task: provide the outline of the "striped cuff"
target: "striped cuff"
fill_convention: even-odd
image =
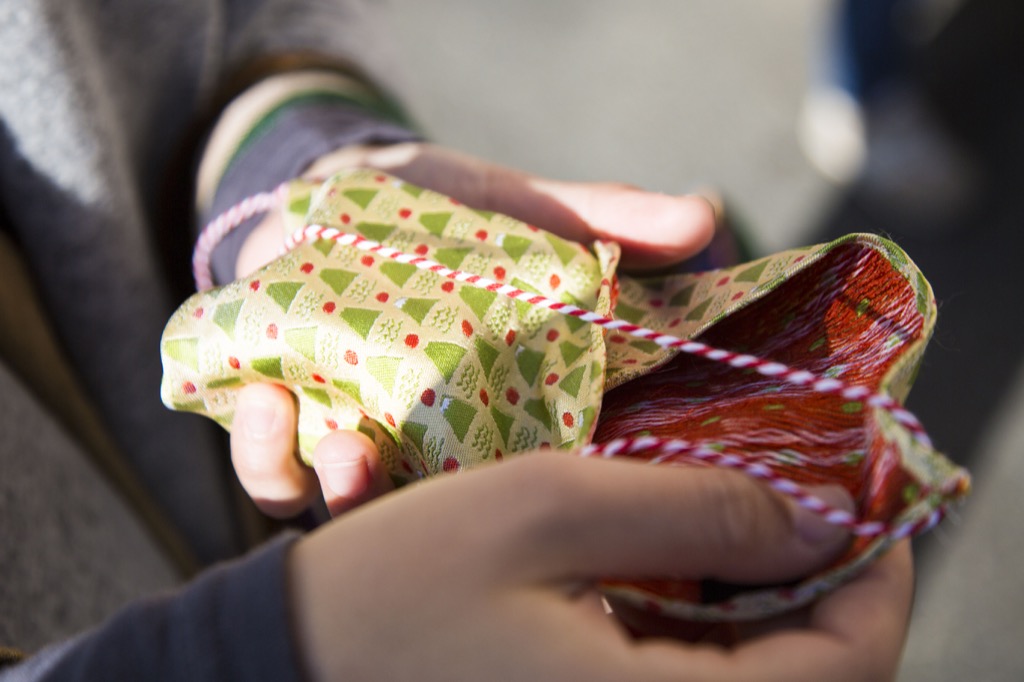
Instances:
[[[306,71],[278,75],[265,79],[236,98],[220,117],[206,146],[199,170],[197,188],[197,207],[203,223],[248,196],[272,189],[283,182],[299,176],[318,158],[346,146],[361,144],[391,144],[420,140],[421,136],[413,131],[398,107],[349,77],[327,71]],[[232,282],[238,253],[247,236],[261,220],[258,216],[243,224],[226,237],[213,252],[211,264],[215,282]]]

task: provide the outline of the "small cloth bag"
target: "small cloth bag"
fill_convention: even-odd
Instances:
[[[715,271],[644,278],[617,274],[619,248],[613,243],[576,244],[503,215],[477,210],[374,170],[355,170],[318,183],[298,180],[240,205],[211,224],[200,240],[195,262],[201,289],[173,315],[163,336],[163,400],[171,408],[204,414],[230,429],[237,389],[251,382],[274,382],[289,388],[299,401],[298,450],[307,463],[318,440],[335,428],[360,430],[375,442],[393,478],[402,483],[536,450],[567,451],[586,456],[626,456],[663,464],[731,467],[759,478],[856,535],[848,552],[829,568],[796,584],[751,588],[662,580],[604,583],[607,593],[679,618],[706,620],[751,619],[794,609],[841,583],[897,541],[936,524],[949,504],[967,494],[968,476],[935,451],[918,421],[902,407],[936,319],[931,287],[904,252],[887,239],[858,234]],[[208,251],[226,232],[246,218],[275,204],[282,205],[290,232],[287,253],[249,277],[208,290]],[[842,484],[857,502],[856,515],[829,508],[800,485]]]

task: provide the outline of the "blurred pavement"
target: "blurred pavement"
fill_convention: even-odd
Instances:
[[[932,71],[952,81],[934,84],[949,120],[963,132],[982,163],[982,185],[970,206],[955,216],[917,218],[879,206],[857,187],[839,190],[814,172],[797,147],[796,122],[828,5],[824,0],[690,0],[686,1],[526,0],[499,3],[476,0],[385,0],[405,74],[402,93],[414,116],[433,140],[499,162],[562,179],[622,181],[665,192],[679,192],[707,184],[720,188],[765,252],[820,241],[851,230],[890,233],[903,245],[931,280],[940,303],[940,323],[910,403],[941,449],[973,470],[976,491],[961,513],[918,544],[919,576],[917,603],[900,682],[1024,680],[1024,538],[1019,519],[1024,518],[1024,319],[1019,272],[1024,250],[1024,137],[1022,92],[1008,91],[991,66],[1000,62],[1023,64],[1024,32],[998,15],[1016,0],[976,2],[953,21],[931,56]]]

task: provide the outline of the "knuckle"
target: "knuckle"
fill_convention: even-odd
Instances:
[[[748,552],[752,546],[759,545],[779,535],[779,529],[787,526],[789,517],[782,502],[756,482],[736,472],[716,471],[704,481],[701,492],[704,497],[701,508],[715,510],[712,536],[707,540],[723,552]]]
[[[509,522],[517,528],[519,533],[535,537],[562,532],[565,526],[574,524],[574,510],[581,510],[589,508],[581,498],[583,494],[573,458],[559,454],[549,453],[538,453],[501,465],[507,472],[505,490],[511,500]]]

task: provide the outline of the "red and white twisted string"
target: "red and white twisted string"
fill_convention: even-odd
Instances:
[[[210,265],[212,253],[218,244],[232,231],[248,219],[276,208],[287,197],[288,186],[286,182],[270,192],[260,193],[246,198],[228,209],[208,223],[201,232],[194,249],[192,263],[194,279],[198,290],[203,291],[214,286]]]
[[[304,242],[322,239],[333,241],[425,270],[446,278],[499,294],[535,306],[549,309],[613,331],[624,333],[652,342],[664,348],[676,350],[742,369],[751,369],[765,376],[800,386],[808,385],[816,392],[824,394],[838,394],[848,400],[865,401],[870,407],[878,407],[891,414],[895,420],[907,428],[922,445],[930,448],[932,444],[920,421],[893,398],[865,386],[849,384],[838,379],[821,377],[811,372],[754,356],[712,347],[697,341],[677,337],[604,315],[474,274],[453,269],[422,256],[403,252],[358,235],[319,225],[309,225],[293,233],[286,241],[285,250],[290,250]]]
[[[356,234],[344,232],[335,228],[313,224],[297,230],[286,239],[282,252],[291,251],[300,244],[324,239],[371,253],[519,301],[652,342],[660,346],[742,369],[751,369],[765,376],[800,386],[809,386],[817,393],[839,395],[848,400],[865,402],[888,413],[922,445],[931,449],[931,441],[919,420],[893,398],[863,385],[855,385],[776,362],[709,346],[700,342],[673,336],[559,301],[472,273],[456,270],[422,256],[406,253]],[[938,523],[945,514],[942,504],[922,519],[892,526],[879,522],[862,522],[849,512],[831,506],[765,465],[703,445],[694,445],[682,440],[645,436],[589,445],[578,451],[578,455],[609,457],[655,451],[663,453],[649,461],[656,463],[690,460],[741,471],[764,482],[799,505],[819,515],[828,522],[845,528],[859,537],[887,536],[898,539],[922,532]],[[256,214],[268,211],[281,202],[287,193],[287,183],[272,191],[247,198],[208,224],[198,240],[193,260],[194,273],[198,290],[205,290],[213,285],[209,267],[211,250],[233,229]],[[951,497],[963,482],[955,477],[938,494]],[[934,491],[924,490],[918,499],[924,499]]]
[[[845,528],[853,535],[865,538],[887,536],[897,540],[916,535],[929,529],[939,523],[945,515],[945,507],[934,508],[927,516],[899,524],[888,524],[878,521],[861,521],[851,512],[833,507],[801,486],[762,463],[752,462],[743,456],[723,451],[705,444],[693,444],[684,440],[650,436],[623,438],[601,443],[590,444],[576,451],[579,456],[608,458],[656,452],[660,454],[646,461],[653,464],[704,464],[715,467],[737,470],[764,482],[772,488],[791,499],[798,505],[815,513],[831,524]],[[945,496],[954,494],[959,482],[956,478],[939,494]],[[927,498],[933,491],[922,490],[912,505]]]

